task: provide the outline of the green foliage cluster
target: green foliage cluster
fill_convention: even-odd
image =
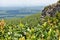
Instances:
[[[60,40],[60,13],[58,12],[57,12],[55,17],[49,17],[47,16],[43,19],[40,18],[41,15],[40,14],[33,15],[28,17],[22,18],[22,19],[12,20],[13,21],[5,20],[5,24],[3,20],[2,23],[4,23],[5,25],[4,26],[2,24],[0,24],[0,40]],[[0,22],[1,23],[1,22]]]

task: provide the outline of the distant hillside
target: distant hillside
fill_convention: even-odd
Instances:
[[[39,12],[43,12],[42,11],[44,7],[45,6],[37,6],[35,7],[0,7],[0,18],[4,17],[2,18],[7,17],[15,17],[18,16],[16,17],[20,16],[18,17],[29,15],[34,14]]]

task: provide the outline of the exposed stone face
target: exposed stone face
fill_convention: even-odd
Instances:
[[[42,16],[45,17],[46,15],[51,17],[55,16],[55,15],[57,11],[60,12],[60,2],[59,0],[56,4],[50,5],[44,8],[44,10],[42,10]]]

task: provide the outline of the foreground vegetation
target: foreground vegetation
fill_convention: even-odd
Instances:
[[[60,40],[60,13],[57,13],[55,17],[51,17],[47,16],[43,19],[40,18],[40,14],[38,14],[27,17],[20,19],[15,19],[17,20],[14,19],[10,20],[6,20],[2,19],[0,22],[0,40]]]

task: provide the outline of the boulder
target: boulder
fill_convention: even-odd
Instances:
[[[60,1],[57,2],[57,3],[47,6],[42,10],[42,17],[48,16],[53,17],[55,16],[56,12],[60,12]]]

